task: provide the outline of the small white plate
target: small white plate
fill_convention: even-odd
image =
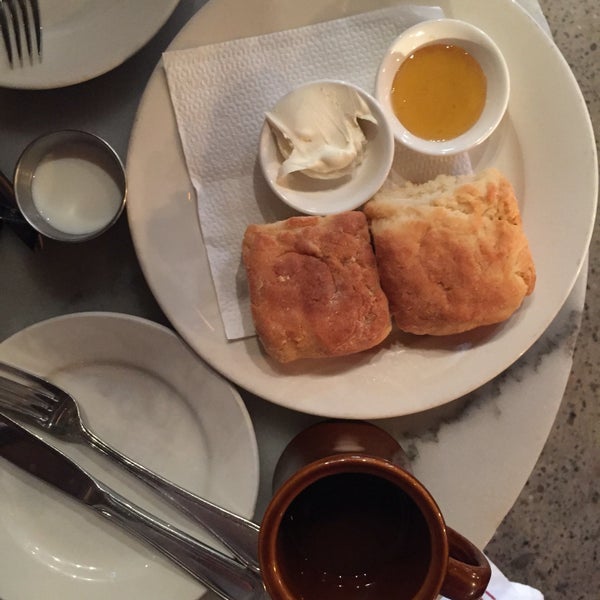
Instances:
[[[346,86],[353,89],[364,99],[378,124],[366,123],[364,129],[367,141],[363,160],[352,174],[338,179],[323,180],[311,178],[300,173],[287,176],[285,184],[278,181],[278,174],[282,161],[269,124],[265,121],[261,131],[259,146],[259,158],[263,174],[272,191],[291,208],[303,213],[313,215],[325,215],[338,213],[358,208],[374,195],[384,182],[391,168],[394,155],[394,139],[387,117],[378,101],[359,87],[346,82],[330,80],[321,80],[307,83],[292,91],[293,93],[304,87],[328,84]]]
[[[19,332],[0,344],[0,360],[19,365],[55,382],[74,394],[91,429],[125,454],[179,484],[227,508],[251,518],[258,493],[259,468],[256,439],[248,413],[236,390],[211,370],[170,330],[141,318],[109,313],[81,313],[44,321]],[[84,506],[5,461],[0,461],[0,597],[8,599],[47,597],[68,600],[127,600],[131,598],[197,600],[205,589],[176,566]],[[206,534],[160,500],[142,484],[89,448],[63,443],[45,434],[46,441],[63,451],[91,473],[136,504],[207,541]]]
[[[43,28],[42,39],[42,59],[31,64],[26,59],[22,67],[10,69],[4,46],[0,46],[0,86],[21,89],[48,89],[62,87],[90,80],[118,66],[148,42],[167,20],[180,0],[71,0],[39,0],[41,20]]]

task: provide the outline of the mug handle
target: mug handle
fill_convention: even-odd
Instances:
[[[447,534],[449,545],[449,560],[445,579],[442,586],[441,593],[451,600],[475,600],[481,598],[487,588],[491,575],[491,567],[485,555],[467,539],[451,528],[447,528]]]

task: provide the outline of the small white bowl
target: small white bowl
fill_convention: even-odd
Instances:
[[[261,131],[259,143],[259,161],[265,178],[273,192],[288,205],[299,212],[312,215],[328,215],[356,209],[366,202],[383,184],[391,168],[394,154],[394,137],[387,118],[380,103],[363,90],[352,84],[336,80],[319,80],[304,84],[283,97],[310,86],[335,85],[344,86],[354,89],[365,100],[378,124],[367,123],[364,129],[367,140],[364,157],[352,174],[341,178],[324,180],[312,178],[301,173],[288,175],[285,186],[277,182],[278,172],[284,159],[279,151],[269,124],[265,121]]]
[[[509,71],[504,58],[496,43],[482,30],[466,22],[454,19],[438,19],[423,22],[405,30],[389,47],[379,67],[376,83],[376,96],[386,111],[396,140],[400,143],[418,152],[434,156],[450,155],[470,150],[487,139],[496,128],[502,119],[507,107],[510,91]],[[486,77],[487,83],[486,101],[480,118],[468,131],[452,139],[441,141],[426,140],[413,134],[404,127],[392,109],[390,93],[395,75],[403,61],[419,48],[438,43],[450,44],[462,47],[480,64]]]

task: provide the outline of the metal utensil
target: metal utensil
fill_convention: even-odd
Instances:
[[[133,504],[90,475],[63,454],[50,446],[7,417],[0,414],[0,456],[88,506],[104,517],[118,525],[164,554],[199,581],[226,600],[267,600],[267,596],[259,574],[245,566],[206,545]]]
[[[42,28],[38,0],[0,0],[0,28],[10,67],[14,68],[17,64],[23,67],[23,59],[26,52],[32,65],[35,58],[41,61],[42,51]],[[18,62],[14,59],[16,54]],[[22,46],[25,41],[25,48]]]
[[[101,440],[84,425],[76,401],[65,391],[48,381],[14,366],[0,362],[0,410],[6,411],[62,440],[89,445],[107,456],[143,481],[190,517],[202,525],[231,550],[242,563],[255,571],[259,571],[257,553],[259,528],[256,524],[178,486],[127,457]]]

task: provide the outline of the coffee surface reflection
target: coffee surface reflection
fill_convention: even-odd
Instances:
[[[318,480],[303,490],[288,508],[282,520],[277,543],[285,559],[280,566],[290,589],[299,598],[326,598],[330,600],[372,600],[384,598],[413,598],[421,587],[429,569],[431,546],[427,523],[412,498],[396,485],[386,479],[365,473],[342,473]]]

